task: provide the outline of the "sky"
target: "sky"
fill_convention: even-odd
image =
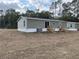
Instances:
[[[4,11],[10,8],[12,8],[16,10],[17,11],[21,11],[19,12],[25,13],[26,10],[29,9],[33,10],[40,9],[40,11],[44,10],[48,11],[46,10],[49,10],[49,6],[52,4],[50,3],[56,0],[0,0],[0,10],[4,10]],[[63,0],[63,4],[65,2],[71,2],[73,0]]]

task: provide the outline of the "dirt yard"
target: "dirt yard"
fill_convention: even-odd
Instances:
[[[60,32],[56,33],[58,32],[50,33],[27,33],[17,32],[19,31],[8,29],[10,30],[4,29],[0,29],[0,59],[79,59],[79,32],[64,32],[66,33],[62,32]]]

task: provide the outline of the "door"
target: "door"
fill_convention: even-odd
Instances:
[[[45,22],[45,27],[46,29],[49,25],[49,22]]]

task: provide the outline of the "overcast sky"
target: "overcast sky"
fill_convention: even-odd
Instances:
[[[41,10],[48,10],[50,5],[52,1],[55,1],[53,0],[0,0],[0,11],[1,9],[4,10],[11,8],[18,10],[16,11],[21,10],[21,12],[24,12],[27,8],[30,9],[34,10],[39,8]],[[71,2],[73,0],[63,0],[63,2]]]

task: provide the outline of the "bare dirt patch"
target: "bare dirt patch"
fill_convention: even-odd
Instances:
[[[0,29],[0,59],[79,59],[79,32],[62,32],[46,33],[26,33],[18,32],[17,30],[11,29]]]

